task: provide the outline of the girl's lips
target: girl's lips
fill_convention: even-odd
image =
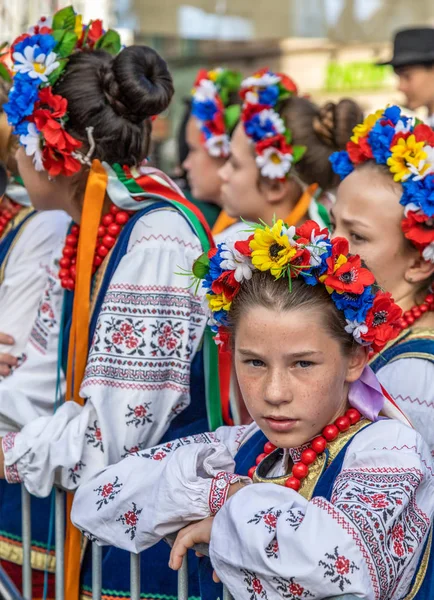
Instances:
[[[265,417],[265,420],[270,428],[274,431],[279,432],[287,432],[291,430],[295,426],[298,421],[297,419],[279,419],[269,418]]]

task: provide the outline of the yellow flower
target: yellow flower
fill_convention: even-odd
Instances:
[[[211,294],[207,294],[207,298],[210,309],[214,312],[217,312],[221,310],[229,311],[231,306],[231,301],[227,299],[223,293],[216,295]]]
[[[211,81],[215,82],[219,74],[219,71],[217,70],[212,70],[208,72],[208,76]]]
[[[80,40],[82,33],[82,16],[81,14],[77,14],[76,17],[74,31],[78,38]]]
[[[415,170],[422,175],[428,169],[430,165],[424,162],[428,156],[423,149],[425,142],[417,142],[414,135],[410,135],[407,139],[401,138],[396,145],[391,148],[392,156],[388,158],[387,163],[391,171],[394,175],[394,180],[397,182],[405,181]]]
[[[381,109],[367,116],[362,123],[356,126],[353,130],[353,135],[350,140],[358,144],[359,138],[364,137],[369,133],[375,124],[377,120],[381,117],[384,111],[385,110]]]
[[[291,245],[288,235],[282,235],[283,221],[279,219],[272,228],[266,227],[263,229],[257,229],[250,243],[250,247],[252,250],[252,264],[261,271],[270,271],[274,277],[280,277],[286,269],[292,258],[296,254],[297,249]]]
[[[343,265],[348,262],[348,258],[344,255],[342,254],[341,253],[335,261],[333,272],[334,273]],[[319,277],[319,281],[323,282],[326,280],[329,275],[328,273],[325,274]],[[326,286],[326,289],[329,294],[331,294],[335,291],[333,287]],[[343,293],[341,292],[336,292],[339,293]]]

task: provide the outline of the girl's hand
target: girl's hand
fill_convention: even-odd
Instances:
[[[176,539],[171,551],[169,563],[169,567],[174,570],[179,570],[182,565],[183,559],[189,549],[195,545],[201,543],[210,544],[211,532],[214,517],[209,517],[200,521],[189,525],[178,532]]]

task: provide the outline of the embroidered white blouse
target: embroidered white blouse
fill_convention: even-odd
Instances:
[[[54,250],[65,236],[70,220],[69,216],[62,211],[47,211],[38,213],[25,224],[9,254],[4,271],[4,277],[0,286],[0,332],[11,335],[15,340],[14,346],[0,345],[0,352],[6,352],[25,360],[22,354],[29,337],[37,312],[41,296],[47,281],[49,267]]]
[[[347,448],[342,468],[335,481],[330,500],[318,496],[308,501],[293,490],[270,483],[249,485],[224,502],[234,465],[233,457],[242,443],[257,431],[257,425],[219,428],[216,432],[183,439],[144,451],[139,451],[105,470],[76,491],[72,515],[73,522],[97,543],[115,545],[131,552],[140,552],[189,523],[209,516],[218,510],[213,524],[210,548],[211,561],[219,577],[237,600],[293,598],[326,598],[344,594],[354,594],[366,600],[390,600],[402,597],[408,590],[429,531],[434,509],[434,483],[429,450],[418,432],[394,420],[381,420],[359,432]],[[299,448],[289,451],[295,463],[300,457]],[[284,467],[276,465],[272,475],[284,474]]]
[[[66,489],[74,489],[82,482],[108,465],[118,461],[135,446],[149,447],[159,442],[173,418],[187,407],[190,401],[190,365],[201,340],[206,321],[200,298],[188,289],[189,280],[179,273],[191,270],[192,261],[202,252],[200,243],[182,215],[171,209],[160,209],[146,214],[134,225],[127,250],[113,275],[100,312],[90,350],[80,395],[87,400],[83,408],[72,401],[62,404],[52,415],[55,404],[59,331],[63,294],[57,275],[61,248],[57,252],[50,269],[50,275],[26,351],[27,361],[0,385],[0,419],[7,478],[9,482],[23,481],[30,492],[37,496],[47,496],[54,482]],[[62,397],[65,390],[64,376],[61,371],[59,385]]]

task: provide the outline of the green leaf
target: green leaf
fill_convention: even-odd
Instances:
[[[55,84],[62,74],[65,68],[68,61],[66,58],[63,58],[59,60],[60,65],[48,76],[48,81],[51,86]]]
[[[119,34],[115,31],[110,29],[100,38],[96,41],[95,48],[97,49],[101,49],[106,51],[113,55],[118,54],[121,48],[121,43]]]
[[[76,21],[76,14],[72,6],[68,6],[56,12],[53,18],[52,29],[55,30],[61,29],[74,30]]]
[[[290,129],[286,129],[284,133],[285,138],[287,143],[290,144],[291,144],[292,140],[292,133]]]
[[[295,163],[299,161],[302,158],[305,153],[307,149],[305,146],[294,146],[293,149],[293,162]]]
[[[240,118],[241,110],[241,105],[230,105],[224,112],[224,118],[226,129],[230,134],[233,131],[237,124]]]
[[[229,93],[238,91],[240,87],[242,78],[241,74],[235,71],[228,70],[224,70],[219,76],[216,83],[227,89]]]
[[[209,260],[208,255],[204,253],[194,262],[193,267],[193,274],[197,279],[202,279],[208,274],[209,268]]]
[[[12,80],[11,76],[6,66],[1,63],[0,64],[0,79],[2,79],[7,82],[10,83]]]
[[[56,49],[57,54],[62,58],[69,57],[72,53],[76,46],[78,41],[78,37],[74,32],[70,31],[64,31],[64,34],[58,45]]]

